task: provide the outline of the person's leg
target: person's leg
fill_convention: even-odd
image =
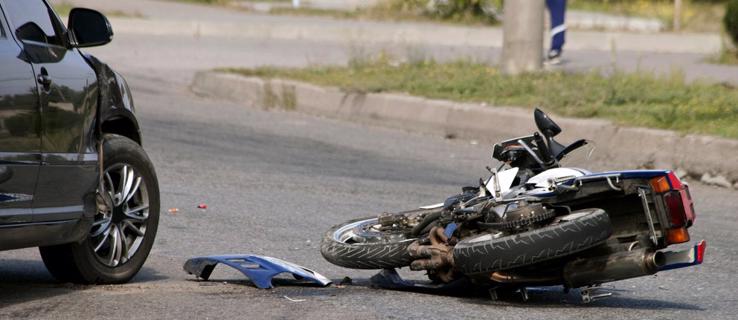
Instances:
[[[550,35],[551,37],[551,47],[548,56],[549,59],[553,59],[557,58],[561,55],[565,41],[565,37],[566,27],[565,22],[566,0],[545,0],[550,13],[551,27]]]

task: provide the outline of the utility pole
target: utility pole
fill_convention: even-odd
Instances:
[[[525,72],[533,72],[542,69],[543,55],[544,15],[545,7],[544,0],[509,0],[504,2],[503,41],[503,48],[501,66],[504,73],[513,75]]]
[[[681,27],[682,9],[682,0],[674,0],[674,5],[673,26],[673,31],[680,31]]]

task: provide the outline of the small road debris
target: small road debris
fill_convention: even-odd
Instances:
[[[346,276],[341,280],[339,284],[342,285],[352,285],[352,279],[350,277]]]
[[[303,302],[307,300],[303,299],[294,299],[289,297],[285,295],[284,297],[283,295],[283,297],[292,302]]]

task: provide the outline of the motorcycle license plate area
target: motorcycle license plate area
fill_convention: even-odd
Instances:
[[[659,270],[660,271],[671,270],[693,266],[701,264],[703,261],[706,248],[706,241],[702,239],[699,243],[688,249],[676,251],[664,251],[665,263]]]

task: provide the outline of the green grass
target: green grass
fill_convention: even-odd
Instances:
[[[529,108],[539,106],[558,115],[585,118],[602,118],[609,119],[620,125],[667,129],[688,133],[706,134],[738,139],[738,90],[720,85],[695,82],[686,84],[683,74],[677,72],[664,76],[657,76],[652,74],[616,72],[604,77],[600,72],[577,74],[553,72],[508,76],[489,66],[466,61],[443,63],[428,61],[394,64],[387,59],[378,59],[373,61],[355,61],[347,67],[318,66],[305,69],[258,68],[254,69],[222,69],[248,76],[287,78],[322,85],[339,87],[350,92],[402,92],[424,97],[469,102],[482,102],[492,105],[509,105]]]
[[[353,11],[349,12],[333,10],[320,10],[304,8],[294,9],[289,8],[283,9],[276,9],[271,13],[281,14],[321,15],[339,18],[348,18],[373,20],[406,21],[418,21],[437,22],[467,25],[496,25],[500,22],[482,14],[473,12],[468,10],[451,14],[447,16],[441,16],[436,12],[432,12],[428,10],[425,0],[382,0],[372,7],[364,8],[359,8]]]
[[[291,3],[292,0],[255,0],[251,1],[247,0],[167,0],[170,1],[175,1],[188,3],[192,3],[210,5],[221,5],[230,6],[234,3],[239,2],[255,2],[278,3]]]
[[[365,18],[363,13],[355,11],[347,11],[327,9],[311,8],[305,7],[301,8],[283,7],[277,7],[270,9],[269,13],[276,15],[289,15],[312,16],[318,16],[335,18],[344,19],[350,19]]]
[[[357,19],[403,21],[430,21],[468,25],[495,25],[499,22],[481,15],[466,11],[442,17],[426,11],[427,0],[383,0],[373,7],[358,9],[350,12],[326,9],[318,9],[306,7],[298,8],[284,7],[271,9],[270,13],[281,15],[325,16],[344,19]],[[572,9],[638,17],[655,18],[663,21],[668,28],[672,27],[674,11],[673,0],[569,0],[568,8]],[[722,30],[721,20],[725,10],[725,5],[719,1],[708,1],[684,0],[682,15],[682,31],[695,32],[718,32]],[[183,2],[232,6],[233,1],[247,1],[245,0],[172,0]],[[292,0],[254,0],[253,2],[288,3]]]
[[[708,59],[707,61],[711,63],[719,64],[734,65],[738,65],[738,51],[726,49],[724,49],[715,56]]]
[[[607,13],[619,15],[653,18],[659,19],[666,24],[669,29],[673,28],[674,5],[674,0],[568,0],[568,7],[571,9]],[[718,1],[706,1],[684,0],[682,7],[682,31],[697,32],[720,32],[722,29],[721,21],[725,11],[725,4]]]
[[[270,10],[270,14],[283,15],[324,16],[342,19],[356,19],[386,21],[408,21],[437,22],[466,25],[495,25],[499,22],[486,17],[465,12],[447,17],[440,17],[429,13],[424,10],[424,7],[419,4],[421,1],[414,0],[410,1],[406,0],[385,0],[372,7],[364,8],[358,8],[352,11],[325,9],[319,9],[306,7],[296,8],[287,7],[275,8]]]
[[[60,16],[68,16],[70,12],[74,7],[73,5],[67,2],[62,2],[58,3],[54,3],[52,6],[55,12]]]
[[[66,17],[68,16],[70,12],[75,6],[65,1],[54,3],[52,6],[54,10],[59,16]],[[114,10],[110,11],[101,12],[105,15],[109,17],[134,18],[145,18],[140,12],[135,12],[131,13],[118,10]]]
[[[365,8],[358,8],[352,11],[314,8],[306,6],[298,8],[293,8],[288,5],[275,7],[270,10],[270,14],[283,15],[319,16],[343,19],[358,19],[388,21],[430,21],[457,24],[470,25],[493,25],[499,23],[492,19],[469,12],[463,12],[447,17],[438,17],[425,11],[425,7],[424,0],[381,0],[376,6]],[[236,8],[241,8],[233,5],[238,2],[267,2],[289,4],[292,0],[256,0],[252,1],[238,0],[171,0],[181,2],[218,5]]]
[[[176,0],[176,1],[193,3],[208,4],[226,4],[231,1],[227,0]]]

